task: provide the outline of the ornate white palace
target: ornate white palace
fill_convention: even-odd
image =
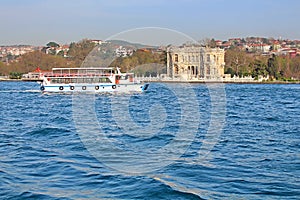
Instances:
[[[217,48],[210,48],[201,46],[193,45],[187,46],[181,46],[177,47],[175,46],[171,46],[167,48],[167,76],[173,79],[181,79],[189,81],[206,80],[220,80],[224,78],[224,68],[225,64],[224,59],[225,53],[223,49]]]

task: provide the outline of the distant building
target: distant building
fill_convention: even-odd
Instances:
[[[220,47],[221,46],[222,46],[223,41],[219,40],[215,40],[216,46]]]
[[[115,51],[117,57],[124,57],[131,56],[133,54],[133,50],[132,49],[128,49],[122,46],[119,46]]]
[[[98,40],[94,39],[95,40],[89,40],[92,42],[96,44],[96,45],[100,45],[104,43],[106,43],[106,42],[102,40]]]
[[[241,38],[231,38],[227,40],[229,41],[228,42],[233,45],[233,44],[237,43],[235,44],[241,43]]]
[[[247,44],[243,47],[249,52],[254,52],[258,51],[256,52],[268,53],[270,51],[271,45],[261,43],[259,44]]]
[[[224,49],[216,48],[211,48],[198,46],[192,45],[194,46],[183,46],[179,47],[171,46],[167,48],[167,76],[173,78],[182,78],[188,80],[210,80],[210,79],[214,80],[223,78],[224,74],[224,69],[225,63],[224,61],[225,53]]]
[[[279,49],[277,52],[277,55],[281,55],[288,56],[292,58],[293,58],[300,54],[299,50],[296,48],[281,48],[283,49]]]

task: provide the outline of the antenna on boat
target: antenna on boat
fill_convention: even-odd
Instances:
[[[121,74],[120,68],[118,67],[116,67],[117,71],[117,74]]]

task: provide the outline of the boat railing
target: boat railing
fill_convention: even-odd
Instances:
[[[63,78],[68,77],[76,77],[74,78],[79,77],[109,77],[113,75],[114,74],[107,73],[103,74],[93,73],[47,73],[42,75],[45,77],[59,77]]]

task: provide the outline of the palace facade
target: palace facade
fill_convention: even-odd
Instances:
[[[178,47],[174,46],[167,47],[167,76],[176,79],[178,78],[188,80],[218,80],[224,78],[224,68],[225,64],[224,59],[225,54],[224,49],[203,47],[204,46],[189,45],[191,46],[182,46]]]

